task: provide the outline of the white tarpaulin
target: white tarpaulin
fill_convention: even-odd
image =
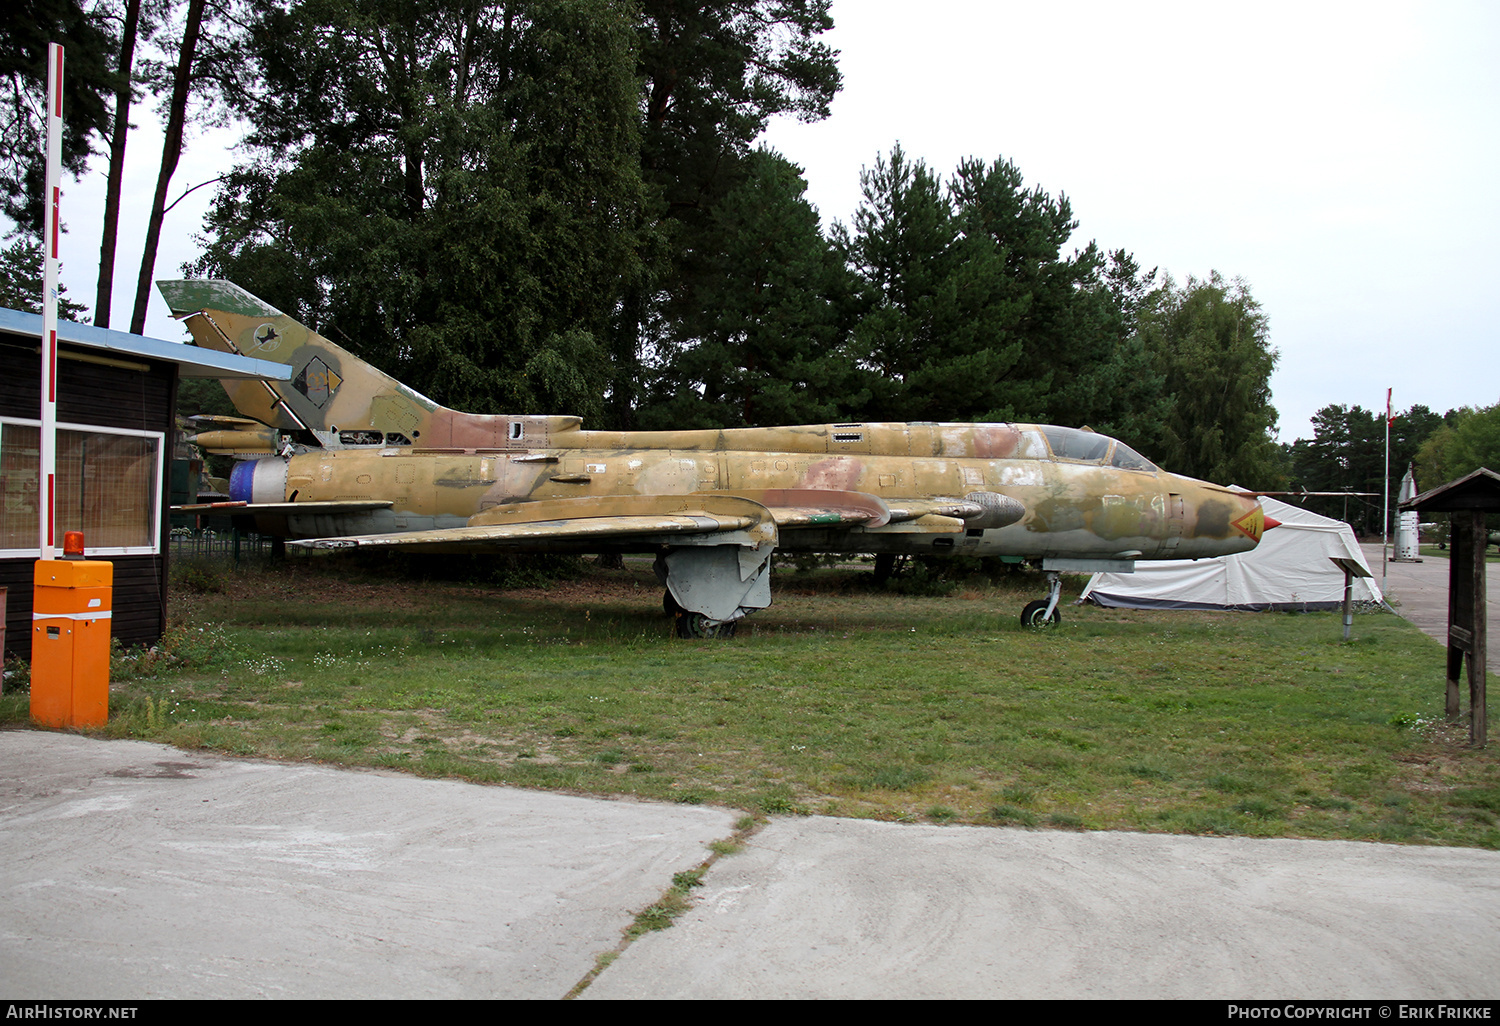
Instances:
[[[1336,609],[1343,603],[1344,575],[1330,557],[1350,558],[1369,570],[1349,525],[1264,496],[1260,501],[1267,515],[1283,525],[1266,532],[1257,548],[1247,553],[1195,560],[1139,561],[1133,574],[1095,573],[1079,599],[1110,607],[1184,609],[1299,610]],[[1352,596],[1355,602],[1382,602],[1379,584],[1372,578],[1355,578]]]

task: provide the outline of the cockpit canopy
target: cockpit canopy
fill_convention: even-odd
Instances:
[[[1154,472],[1158,468],[1124,443],[1093,431],[1049,425],[1037,428],[1044,437],[1054,459],[1062,461],[1112,466],[1121,469]]]

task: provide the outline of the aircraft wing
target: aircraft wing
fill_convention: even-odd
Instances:
[[[920,498],[886,499],[867,493],[829,489],[780,489],[776,490],[735,490],[732,494],[753,500],[767,507],[781,529],[842,527],[877,533],[952,533],[970,526],[1003,527],[1020,520],[1025,514],[1025,506],[1015,499],[994,493],[963,498]]]
[[[288,541],[289,546],[317,552],[358,548],[405,548],[440,551],[523,551],[527,549],[580,549],[592,544],[723,544],[756,546],[767,541],[774,545],[778,530],[843,529],[881,533],[954,533],[963,531],[966,521],[984,513],[982,505],[961,499],[914,499],[889,502],[867,493],[828,489],[778,489],[704,492],[681,495],[624,495],[537,500],[492,506],[470,517],[465,527]],[[359,502],[219,503],[176,508],[181,511],[284,515],[361,512],[392,505],[388,500]]]
[[[464,527],[407,532],[289,541],[287,546],[312,551],[346,550],[356,548],[406,548],[436,551],[525,551],[529,549],[588,549],[589,544],[720,544],[758,547],[763,543],[776,544],[776,522],[766,507],[745,498],[723,494],[653,496],[619,496],[542,500],[489,507],[472,517]]]
[[[879,497],[866,493],[829,489],[772,489],[768,490],[736,490],[731,493],[698,493],[703,494],[731,494],[758,503],[768,509],[779,528],[881,526],[892,520],[892,510]]]
[[[587,543],[668,542],[687,543],[681,535],[719,536],[724,544],[745,544],[744,539],[724,537],[736,532],[748,532],[753,541],[774,540],[776,530],[807,528],[881,528],[892,522],[892,511],[881,498],[865,493],[828,489],[776,489],[665,495],[586,497],[529,501],[490,507],[471,517],[465,527],[384,534],[290,541],[291,547],[319,551],[359,548],[407,548],[456,551],[523,550],[529,547],[583,546]],[[904,504],[897,520],[935,519],[928,512],[942,511],[945,523],[961,524],[956,517],[977,512],[979,507],[961,501],[922,501]],[[263,504],[252,508],[266,512],[298,512],[314,503],[290,503],[273,508]],[[716,543],[704,536],[697,544]]]
[[[286,515],[341,514],[373,511],[393,507],[393,500],[338,500],[271,503],[250,503],[242,500],[180,505],[171,506],[171,512],[193,514],[256,515]]]
[[[748,517],[722,517],[697,514],[656,516],[615,516],[478,526],[376,535],[289,541],[287,546],[311,550],[332,550],[358,548],[398,548],[471,550],[476,549],[523,550],[533,543],[598,541],[609,543],[662,535],[693,534],[712,534],[742,530],[754,526],[755,520]]]

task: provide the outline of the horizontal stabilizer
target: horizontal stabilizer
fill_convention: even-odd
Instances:
[[[230,415],[208,414],[198,414],[185,418],[191,421],[209,424],[225,424],[229,425],[263,427],[262,423],[251,418]]]

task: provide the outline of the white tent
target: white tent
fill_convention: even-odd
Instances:
[[[1194,560],[1139,561],[1133,574],[1102,573],[1094,575],[1079,600],[1110,607],[1175,609],[1306,610],[1337,609],[1343,602],[1344,575],[1330,557],[1349,558],[1369,570],[1349,525],[1264,496],[1260,501],[1267,515],[1282,525],[1265,533],[1259,545],[1249,553]],[[1378,582],[1372,578],[1355,578],[1352,595],[1355,602],[1382,602]]]

